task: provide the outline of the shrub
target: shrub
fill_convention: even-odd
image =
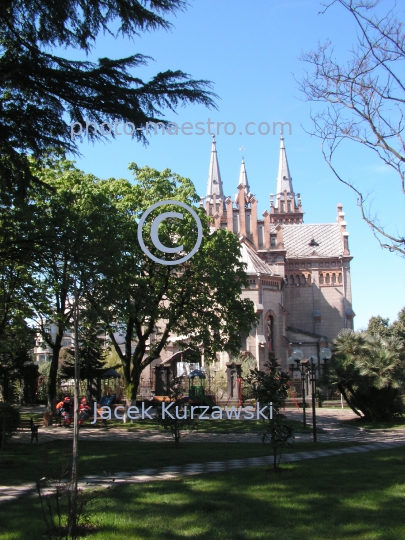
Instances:
[[[0,402],[0,447],[3,448],[5,441],[12,436],[12,435],[17,429],[19,425],[20,421],[20,414],[18,409],[8,404],[9,403]]]

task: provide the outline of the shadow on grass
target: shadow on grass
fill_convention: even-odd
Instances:
[[[169,481],[112,488],[103,494],[92,514],[93,523],[98,527],[98,532],[88,537],[93,540],[149,539],[154,540],[201,539],[325,540],[360,539],[397,540],[405,537],[403,506],[405,499],[405,459],[402,449],[355,455],[345,455],[298,462],[290,466],[291,473],[278,475],[270,474],[263,467],[231,471]],[[0,540],[28,540],[41,538],[42,523],[40,518],[38,500],[27,499],[1,505]]]

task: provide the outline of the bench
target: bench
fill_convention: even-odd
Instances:
[[[31,431],[31,443],[33,443],[34,438],[38,444],[38,435],[40,424],[35,424],[32,418],[30,420],[22,419],[21,418],[19,424],[18,428],[22,430],[26,429]]]

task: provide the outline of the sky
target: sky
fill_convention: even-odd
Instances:
[[[349,14],[339,6],[334,6],[321,15],[322,6],[317,0],[191,0],[187,10],[168,18],[173,24],[173,30],[148,33],[132,40],[100,35],[88,60],[104,57],[121,58],[140,53],[154,58],[147,65],[132,72],[146,81],[160,71],[179,70],[191,74],[193,78],[212,81],[214,91],[219,97],[217,110],[191,105],[178,109],[176,114],[165,110],[166,118],[179,124],[203,122],[205,133],[198,135],[195,126],[190,135],[150,135],[146,147],[126,135],[93,144],[84,139],[78,146],[82,156],[75,159],[78,167],[101,178],[132,178],[128,166],[131,162],[161,170],[168,168],[182,176],[191,178],[200,196],[205,196],[211,147],[211,137],[208,133],[208,121],[228,123],[227,132],[233,132],[232,122],[237,127],[234,136],[224,133],[222,124],[216,138],[219,163],[225,194],[232,196],[236,194],[241,160],[244,155],[251,192],[258,198],[259,214],[269,208],[269,194],[275,193],[279,151],[279,132],[266,134],[266,124],[261,125],[262,135],[258,132],[259,123],[290,122],[293,133],[284,132],[285,144],[295,193],[301,194],[305,223],[334,223],[336,219],[338,202],[343,204],[352,256],[351,273],[355,329],[365,328],[370,317],[378,315],[395,320],[400,309],[405,306],[405,259],[380,248],[368,226],[361,218],[354,193],[336,180],[323,158],[319,139],[310,135],[311,125],[310,112],[316,108],[305,101],[297,82],[310,67],[299,60],[300,54],[315,49],[318,42],[332,41],[336,58],[342,63],[346,62],[356,41],[356,28]],[[399,181],[393,172],[371,152],[353,143],[342,145],[336,160],[336,167],[341,175],[369,194],[369,201],[381,224],[396,233],[404,233],[405,225],[404,198],[401,194]],[[80,52],[63,51],[68,58],[85,59]],[[256,122],[247,127],[253,135],[246,134],[245,126],[248,122]]]

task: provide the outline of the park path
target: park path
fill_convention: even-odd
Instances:
[[[362,453],[405,446],[405,430],[367,430],[343,426],[340,422],[355,417],[350,410],[317,409],[317,425],[323,431],[317,435],[320,442],[355,442],[359,445],[343,448],[318,450],[306,452],[289,453],[282,456],[281,463],[287,463],[307,459],[312,459],[342,454]],[[144,469],[132,472],[120,472],[104,476],[84,476],[78,484],[82,488],[151,482],[214,472],[268,465],[272,464],[273,456],[259,457],[201,463],[193,463],[181,466],[171,466],[158,469]],[[129,432],[118,429],[97,430],[84,428],[80,433],[80,440],[107,440],[160,442],[171,438],[170,434],[150,430]],[[228,443],[247,442],[256,443],[260,442],[258,434],[233,434],[195,433],[187,436],[187,442],[224,442]],[[18,486],[0,486],[0,503],[36,493],[35,483]],[[52,429],[42,430],[40,435],[41,443],[71,436],[71,432],[63,428],[53,427]],[[12,438],[14,442],[30,443],[30,432],[23,432]],[[302,411],[287,410],[287,416],[296,420],[302,420]],[[296,434],[295,441],[312,441],[312,434]]]

